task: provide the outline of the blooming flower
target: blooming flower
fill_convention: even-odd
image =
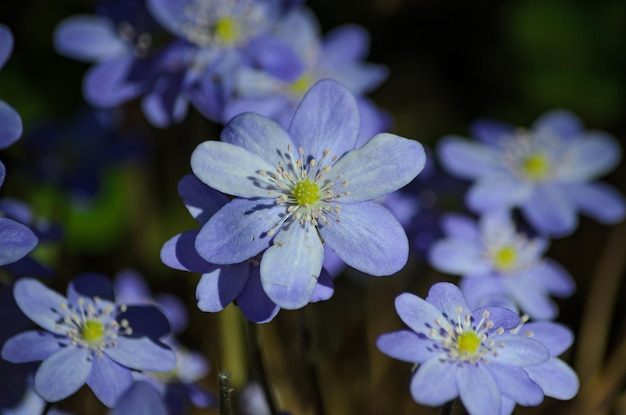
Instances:
[[[563,110],[556,110],[545,114],[535,122],[530,130],[516,129],[505,124],[491,121],[478,121],[472,128],[473,133],[481,142],[472,142],[456,137],[446,137],[441,140],[438,150],[441,161],[446,169],[452,174],[475,181],[468,193],[466,201],[469,207],[478,212],[506,208],[520,208],[523,215],[537,230],[555,236],[564,236],[574,231],[577,225],[577,210],[603,223],[612,224],[621,221],[625,216],[626,204],[622,195],[612,186],[595,180],[612,170],[620,161],[620,146],[614,138],[603,132],[584,130],[579,119],[571,113]]]
[[[347,264],[361,271],[377,276],[393,274],[405,266],[408,256],[408,241],[402,227],[389,211],[374,200],[409,183],[424,168],[424,148],[416,141],[385,133],[376,135],[362,147],[356,148],[359,120],[355,98],[336,81],[323,80],[311,88],[296,111],[288,131],[273,121],[252,113],[246,113],[234,118],[225,126],[220,141],[208,141],[199,145],[192,154],[191,164],[194,174],[206,184],[222,192],[237,196],[208,220],[196,237],[196,250],[207,261],[218,264],[235,264],[255,256],[264,250],[260,263],[260,277],[263,288],[271,300],[283,308],[300,308],[308,302],[320,276],[324,254],[323,241]]]
[[[72,281],[69,286],[66,298],[44,286],[40,281],[30,278],[22,278],[14,284],[14,298],[23,313],[43,329],[22,332],[7,340],[2,349],[2,358],[14,363],[19,363],[43,360],[35,375],[34,386],[37,393],[47,401],[54,402],[70,396],[86,383],[103,403],[110,407],[132,383],[131,369],[161,371],[171,370],[175,364],[174,352],[159,343],[158,339],[169,331],[167,320],[156,308],[148,306],[127,306],[114,303],[110,281],[100,274],[85,274]]]
[[[446,215],[442,221],[442,228],[447,236],[434,243],[429,252],[429,262],[436,270],[462,276],[461,289],[472,307],[491,305],[509,306],[515,310],[520,307],[522,311],[534,319],[554,319],[558,312],[557,306],[550,298],[550,294],[562,297],[571,295],[575,289],[575,283],[569,274],[560,264],[543,256],[548,247],[548,241],[541,237],[529,238],[523,233],[517,231],[515,225],[508,215],[491,212],[482,216],[478,224],[467,216],[453,214]]]
[[[537,340],[516,334],[514,329],[519,326],[520,319],[513,311],[497,307],[470,309],[460,290],[451,283],[437,283],[431,287],[426,301],[410,293],[403,293],[396,298],[395,305],[399,316],[411,330],[403,330],[381,335],[377,340],[377,346],[384,353],[392,357],[419,365],[411,381],[411,395],[416,402],[431,406],[439,406],[459,396],[470,415],[500,415],[503,397],[525,406],[538,405],[543,399],[543,391],[531,379],[525,370],[526,367],[539,365],[548,361],[550,354],[547,348]]]
[[[199,309],[208,312],[218,312],[233,301],[249,320],[258,323],[268,322],[274,318],[280,309],[265,293],[261,285],[258,258],[249,258],[238,264],[219,265],[208,262],[197,253],[195,245],[198,229],[178,234],[165,243],[161,251],[161,260],[171,268],[203,274],[195,290]],[[199,179],[192,175],[187,175],[179,181],[178,191],[192,216],[202,225],[229,201],[227,197],[202,183]],[[332,281],[327,273],[323,269],[318,283],[309,301],[313,302],[328,299],[333,294]]]

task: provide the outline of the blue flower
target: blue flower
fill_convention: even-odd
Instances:
[[[403,293],[396,298],[395,305],[399,316],[410,329],[384,334],[377,339],[377,346],[384,353],[392,357],[419,365],[413,376],[410,387],[413,399],[420,404],[438,406],[459,397],[471,415],[500,415],[503,397],[525,406],[536,406],[543,400],[544,392],[529,376],[525,368],[547,362],[550,357],[549,350],[537,340],[516,334],[520,321],[518,315],[507,309],[496,307],[470,309],[460,290],[451,283],[437,283],[430,288],[426,301],[410,293]]]
[[[137,415],[171,415],[168,410],[159,393],[152,385],[144,381],[136,381],[126,390],[115,404],[115,408],[111,411],[110,415],[126,415],[130,414]]]
[[[68,287],[67,298],[51,290],[33,278],[22,278],[14,284],[14,298],[23,313],[43,329],[22,332],[7,340],[2,349],[2,358],[14,363],[21,363],[43,360],[35,375],[34,386],[37,393],[47,401],[54,402],[70,396],[86,383],[103,403],[110,407],[132,383],[131,370],[170,371],[176,363],[174,353],[157,340],[169,332],[169,326],[165,318],[156,308],[148,306],[128,306],[115,303],[110,281],[100,274],[85,274],[72,281]]]
[[[200,144],[192,154],[191,164],[194,174],[206,184],[222,192],[237,196],[210,218],[197,235],[195,245],[200,256],[214,264],[237,264],[263,252],[260,263],[260,277],[263,288],[271,300],[283,308],[294,309],[307,304],[316,286],[322,267],[325,243],[347,264],[363,272],[377,276],[393,274],[406,264],[408,257],[408,240],[403,228],[389,211],[374,200],[408,184],[423,169],[425,157],[423,147],[416,141],[385,133],[376,135],[362,147],[356,148],[359,120],[355,98],[336,81],[324,80],[313,86],[296,111],[288,131],[273,121],[252,113],[245,113],[231,120],[224,128],[220,142],[210,141]]]
[[[303,64],[303,70],[297,79],[291,80],[277,77],[266,71],[247,65],[240,65],[235,74],[235,94],[226,102],[225,121],[246,111],[255,112],[275,120],[287,128],[297,106],[308,89],[318,81],[326,78],[335,80],[343,84],[357,97],[360,111],[365,116],[361,116],[360,136],[365,140],[386,129],[389,123],[387,117],[368,100],[363,95],[375,89],[386,79],[388,72],[386,66],[363,62],[369,47],[369,37],[366,30],[356,25],[347,25],[334,29],[322,41],[318,22],[312,12],[305,8],[296,8],[275,25],[273,31],[274,35],[292,47]]]
[[[18,140],[22,133],[22,123],[21,118],[16,110],[0,99],[0,149],[6,148]],[[4,65],[12,53],[14,41],[10,29],[4,25],[0,24],[0,70]]]
[[[584,130],[579,119],[568,111],[556,110],[545,114],[535,122],[530,130],[516,129],[506,124],[492,121],[478,121],[473,125],[472,132],[481,142],[470,142],[458,137],[446,137],[440,142],[438,153],[445,168],[452,174],[475,181],[466,198],[469,207],[478,212],[506,208],[520,208],[525,219],[529,221],[536,230],[558,237],[568,235],[577,228],[577,211],[584,213],[605,224],[613,224],[622,220],[626,212],[624,197],[613,187],[596,179],[609,172],[619,163],[621,153],[618,141],[604,132]]]
[[[509,306],[515,310],[520,309],[534,319],[554,319],[558,313],[558,308],[550,298],[551,294],[560,297],[570,296],[575,291],[575,283],[567,271],[555,261],[543,256],[548,247],[548,241],[541,237],[529,238],[523,233],[517,231],[515,225],[508,215],[491,212],[482,216],[478,224],[467,216],[452,214],[446,215],[442,220],[442,227],[446,236],[433,244],[429,252],[429,263],[439,271],[462,276],[461,288],[471,307],[491,305]]]
[[[208,262],[198,254],[195,247],[198,230],[192,230],[177,235],[165,243],[161,251],[161,260],[171,268],[203,274],[195,290],[199,309],[208,312],[218,312],[232,302],[236,303],[248,320],[258,323],[263,323],[272,320],[280,309],[265,293],[261,285],[259,269],[259,259],[255,257],[247,259],[241,263],[221,265]],[[193,175],[188,175],[179,180],[178,191],[190,213],[202,227],[220,208],[228,203],[228,198],[221,193],[205,185]],[[318,283],[309,301],[314,302],[328,299],[333,293],[333,285],[329,275],[323,269]]]

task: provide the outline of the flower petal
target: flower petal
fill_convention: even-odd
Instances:
[[[545,363],[550,356],[549,350],[542,344],[534,339],[525,337],[521,335],[517,335],[506,333],[493,338],[498,343],[503,343],[504,347],[500,348],[498,354],[492,357],[492,361],[505,365],[521,366],[524,367]]]
[[[241,199],[237,198],[228,203],[213,216],[202,228],[196,238],[195,246],[198,253],[207,261],[216,264],[234,264],[243,262],[253,257],[268,247],[272,236],[267,233],[278,225],[286,207],[276,204],[271,200]]]
[[[569,272],[561,265],[549,258],[544,258],[537,266],[533,267],[533,278],[539,281],[546,288],[549,293],[558,297],[567,297],[573,294],[576,289],[576,284]]]
[[[178,182],[178,193],[192,216],[202,225],[208,221],[210,217],[214,214],[229,201],[228,197],[203,183],[195,175],[187,174]]]
[[[265,292],[261,283],[259,266],[252,266],[250,272],[250,276],[245,287],[237,299],[237,304],[248,319],[256,323],[263,323],[271,321],[275,317],[281,308],[273,302],[271,300]]]
[[[282,308],[289,309],[301,308],[309,302],[318,280],[322,267],[324,253],[322,243],[315,227],[306,221],[302,226],[295,220],[281,229],[274,239],[273,244],[263,255],[260,268],[261,282],[265,291],[270,299]]]
[[[484,256],[484,250],[482,246],[470,241],[452,238],[444,238],[433,243],[430,248],[428,255],[430,265],[439,271],[455,275],[465,276],[470,275],[474,276],[487,275],[492,269],[492,265]]]
[[[410,386],[412,398],[419,403],[431,406],[440,406],[456,398],[459,394],[456,383],[457,371],[456,365],[437,358],[432,358],[421,365],[413,376]]]
[[[474,365],[470,364],[466,364],[461,366],[457,372],[457,385],[462,403],[470,414],[475,415],[499,415],[501,408],[501,394],[497,384],[488,370],[481,364]]]
[[[482,142],[493,147],[498,146],[504,137],[513,135],[515,131],[515,127],[510,124],[496,120],[488,119],[478,119],[471,124],[470,128],[471,136],[476,138]]]
[[[475,221],[466,215],[451,213],[449,214],[445,214],[441,221],[441,228],[447,236],[475,242],[479,242],[481,237],[479,229]]]
[[[436,307],[417,296],[409,293],[401,293],[395,300],[395,307],[398,314],[403,322],[419,335],[427,336],[433,324],[438,321],[443,325],[448,325],[447,321],[440,311]]]
[[[110,302],[114,302],[114,295],[112,282],[107,275],[95,273],[84,273],[73,279],[68,286],[67,291],[67,298],[72,303],[76,303],[79,298],[90,298],[99,297],[99,298]]]
[[[69,342],[67,339],[61,338],[44,331],[36,331],[32,330],[19,333],[8,339],[3,345],[1,357],[6,360],[13,363],[21,363],[44,360],[57,351]]]
[[[48,402],[55,402],[64,399],[76,392],[86,381],[92,368],[91,350],[87,348],[83,348],[68,346],[54,354],[44,361],[39,367],[35,375],[34,386],[38,394]]]
[[[237,116],[227,123],[221,134],[221,141],[242,147],[257,156],[275,166],[283,159],[279,154],[287,151],[288,146],[293,146],[291,139],[287,133],[279,124],[272,120],[254,113],[246,113]]]
[[[35,248],[38,242],[37,236],[26,226],[14,220],[0,217],[0,266],[13,263],[24,257]]]
[[[615,138],[606,133],[598,131],[589,131],[571,143],[566,154],[570,168],[563,180],[568,181],[586,181],[598,178],[613,170],[619,164],[621,157],[621,149],[619,144]]]
[[[527,220],[540,232],[546,233],[556,237],[566,236],[575,230],[578,220],[573,206],[559,188],[555,186],[541,185],[535,187],[529,198],[521,205],[522,212]]]
[[[358,108],[354,96],[344,87],[336,81],[326,79],[318,82],[309,90],[300,103],[295,112],[288,131],[296,147],[305,149],[304,159],[312,158],[319,161],[322,157],[325,150],[329,150],[332,155],[340,157],[345,153],[355,147],[360,125]]]
[[[174,368],[176,363],[176,355],[168,348],[158,345],[147,337],[139,337],[119,336],[116,341],[117,345],[113,347],[108,347],[103,352],[116,362],[131,369],[150,371],[168,372]]]
[[[191,156],[191,166],[194,173],[203,183],[226,194],[247,198],[271,198],[265,186],[265,183],[261,183],[262,177],[259,172],[273,172],[276,167],[248,150],[239,146],[224,142],[212,141],[206,141],[197,146]]]
[[[478,181],[471,187],[466,195],[466,203],[473,211],[482,212],[492,210],[496,210],[509,209],[522,203],[530,197],[532,188],[528,185],[519,181],[508,175],[495,175]]]
[[[482,177],[491,176],[498,167],[498,154],[496,150],[484,144],[476,142],[471,142],[460,137],[451,136],[441,138],[437,146],[437,154],[445,170],[455,176],[467,179],[473,179]]]
[[[560,186],[563,190],[567,199],[579,209],[583,213],[593,218],[601,223],[609,225],[615,224],[623,220],[626,215],[626,201],[623,195],[615,188],[605,183],[598,182],[592,183],[567,183]]]
[[[138,415],[167,415],[168,411],[159,392],[153,385],[146,381],[137,381],[132,384],[116,403],[110,415],[125,415],[129,414]]]
[[[438,351],[432,348],[432,342],[421,337],[413,331],[403,330],[385,334],[379,336],[376,342],[378,348],[384,353],[394,358],[411,363],[422,363],[434,358],[442,354],[441,350]]]
[[[540,342],[549,349],[551,356],[558,356],[571,346],[574,340],[574,336],[570,329],[560,324],[547,321],[535,322],[528,323],[523,326],[523,333],[530,332],[532,333],[532,338]]]
[[[542,115],[533,123],[532,128],[535,132],[543,134],[546,133],[559,136],[567,139],[571,139],[577,136],[581,133],[583,126],[580,120],[576,115],[569,111],[560,109],[556,109],[548,112]]]
[[[78,60],[88,62],[94,62],[113,59],[130,52],[129,44],[121,39],[113,21],[107,17],[95,15],[73,15],[60,22],[54,31],[53,42],[56,51],[62,55]]]
[[[504,365],[500,365],[496,363],[491,363],[486,365],[501,391],[502,395],[514,400],[517,403],[523,406],[535,406],[540,404],[543,400],[544,394],[540,387],[530,379],[527,373],[522,368],[518,367]]]
[[[310,302],[317,302],[327,300],[333,296],[334,290],[334,286],[333,281],[329,273],[323,268],[317,282],[317,284],[310,300]],[[325,249],[324,259],[326,260],[327,253]]]
[[[364,202],[353,204],[342,204],[338,215],[339,221],[330,220],[329,224],[320,228],[319,232],[327,245],[347,264],[358,270],[375,276],[390,275],[399,271],[404,267],[408,259],[408,239],[403,228],[387,208],[375,202]]]
[[[228,265],[221,266],[213,271],[203,274],[196,288],[196,296],[198,308],[203,311],[208,312],[217,312],[221,310],[236,299],[240,295],[246,284],[249,277],[251,265],[246,262],[238,264]]]
[[[194,230],[185,232],[175,236],[166,242],[161,249],[160,254],[161,261],[166,265],[175,269],[200,273],[209,273],[216,269],[217,266],[208,262],[197,253],[195,246],[196,240],[199,230]]]
[[[22,120],[18,112],[12,107],[0,99],[0,149],[7,148],[21,137],[23,130]]]
[[[419,142],[387,133],[381,133],[373,137],[362,147],[348,152],[335,163],[328,175],[332,176],[341,175],[346,184],[338,180],[334,186],[335,193],[341,194],[340,202],[345,203],[352,203],[376,199],[401,188],[413,180],[423,169],[426,157],[423,146]]]
[[[114,107],[133,99],[139,96],[147,90],[148,84],[146,80],[138,79],[140,80],[130,79],[133,72],[141,73],[148,69],[142,67],[148,63],[141,61],[137,61],[133,55],[129,55],[111,60],[104,61],[93,66],[88,70],[84,78],[83,85],[83,95],[86,101],[97,107],[109,108]]]
[[[505,279],[504,283],[507,288],[507,290],[519,305],[521,309],[533,319],[542,320],[547,320],[554,319],[558,314],[558,306],[552,301],[544,287],[538,284],[533,284],[529,278],[519,277]]]
[[[54,291],[48,288],[39,281],[32,278],[26,277],[18,280],[14,286],[14,297],[17,304],[25,315],[41,327],[53,333],[65,335],[65,331],[55,327],[62,317],[59,311],[62,304],[67,304],[67,299]]]
[[[0,68],[2,68],[9,58],[13,50],[14,42],[13,36],[11,30],[6,26],[2,24],[0,27]]]
[[[112,360],[105,354],[101,357],[97,357],[93,358],[93,367],[87,379],[87,383],[94,393],[103,404],[110,408],[113,407],[121,395],[129,388],[133,381],[130,370],[121,366]]]
[[[537,383],[546,395],[557,399],[566,400],[573,398],[577,393],[579,389],[579,380],[577,375],[571,367],[558,358],[552,358],[545,363],[540,365],[525,368],[532,380]]]
[[[449,319],[454,319],[456,322],[457,311],[460,307],[463,313],[472,312],[466,300],[459,288],[455,284],[444,282],[439,282],[430,287],[426,301],[431,304],[436,308],[441,311],[441,313]]]

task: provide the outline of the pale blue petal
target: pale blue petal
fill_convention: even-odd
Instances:
[[[502,407],[500,415],[510,415],[512,414],[514,409],[515,409],[516,403],[512,400],[504,396],[501,397]]]
[[[360,125],[358,108],[354,96],[338,82],[326,79],[318,82],[308,91],[295,111],[292,121],[288,130],[296,148],[303,147],[305,159],[313,158],[320,161],[323,151],[329,150],[332,156],[340,157],[345,153],[355,147]]]
[[[175,269],[200,273],[208,273],[214,271],[217,266],[208,262],[197,253],[195,246],[196,240],[199,230],[194,230],[181,233],[172,238],[165,243],[161,249],[160,254],[161,261],[166,265]]]
[[[335,221],[334,217],[329,217],[329,224],[324,226],[319,229],[320,234],[325,242],[345,263],[360,271],[376,276],[390,275],[399,271],[405,266],[408,258],[408,240],[403,228],[387,208],[375,202],[364,202],[355,204],[341,204],[340,211],[337,216],[340,221]]]
[[[446,171],[455,176],[467,179],[472,179],[491,176],[498,167],[499,154],[496,150],[484,144],[477,142],[471,142],[460,137],[451,136],[441,138],[437,146],[437,152],[439,159]]]
[[[197,285],[196,290],[196,296],[198,308],[203,311],[208,312],[218,312],[231,303],[240,295],[246,284],[249,277],[251,264],[245,262],[240,264],[226,265],[222,266],[209,273],[204,273]]]
[[[60,22],[54,32],[53,41],[56,51],[62,55],[85,62],[94,62],[113,59],[130,52],[129,44],[122,40],[119,36],[113,21],[106,17],[94,15],[73,15]]]
[[[289,309],[301,308],[308,303],[316,286],[322,267],[324,253],[322,243],[316,229],[307,222],[302,226],[295,220],[287,226],[282,228],[276,236],[271,247],[263,254],[260,271],[263,288],[271,300],[282,308]]]
[[[585,133],[578,139],[571,143],[566,154],[570,169],[561,179],[565,181],[587,181],[601,177],[613,170],[619,163],[621,159],[621,147],[615,138],[606,133],[598,131],[591,131]]]
[[[490,372],[497,384],[503,396],[513,399],[515,402],[523,406],[535,406],[540,404],[543,400],[544,395],[542,390],[536,383],[531,380],[526,372],[522,368],[513,366],[501,365],[494,363],[490,363],[485,366]]]
[[[451,213],[444,216],[441,221],[441,227],[443,231],[447,236],[479,243],[481,235],[475,220],[465,215]]]
[[[431,406],[440,406],[457,397],[459,393],[456,382],[457,372],[457,366],[441,360],[438,358],[432,358],[421,365],[413,376],[410,386],[412,398],[419,403]]]
[[[330,171],[322,180],[325,180],[329,175],[331,180],[335,180],[336,175],[342,175],[341,179],[335,181],[332,191],[341,196],[339,200],[343,203],[352,203],[376,199],[397,190],[412,181],[423,169],[426,158],[423,146],[419,142],[387,133],[381,133],[373,137],[362,147],[349,152],[336,162]]]
[[[560,185],[569,201],[574,205],[583,213],[604,224],[609,225],[615,224],[623,220],[626,215],[626,201],[623,195],[614,187],[605,183],[598,182],[592,183],[569,183]]]
[[[92,351],[87,348],[80,348],[69,346],[54,354],[44,361],[39,367],[36,373],[34,381],[34,386],[38,394],[48,402],[55,402],[68,397],[77,391],[86,381],[92,368]]]
[[[433,342],[420,336],[413,331],[403,330],[385,334],[379,336],[376,342],[377,347],[384,353],[394,358],[411,363],[422,363],[441,355],[445,355],[441,350],[433,349]]]
[[[60,313],[61,308],[61,304],[67,304],[67,299],[56,292],[48,288],[36,279],[26,277],[18,280],[15,284],[13,289],[15,301],[25,315],[41,327],[51,332],[58,334],[65,335],[65,330],[57,327],[57,323],[61,321],[64,315]]]
[[[395,307],[398,314],[403,322],[419,335],[427,337],[430,330],[437,320],[443,327],[449,326],[448,322],[439,310],[429,303],[417,296],[409,293],[402,293],[395,300]]]
[[[533,227],[541,233],[546,233],[556,237],[563,237],[573,232],[577,228],[578,220],[574,207],[560,189],[555,186],[542,185],[536,187],[529,198],[521,206],[523,214]]]
[[[571,367],[558,358],[552,358],[547,362],[540,365],[525,368],[532,380],[537,383],[546,395],[557,399],[566,400],[573,398],[577,393],[579,389],[579,380],[577,375]]]
[[[551,299],[545,288],[539,284],[533,284],[532,280],[523,276],[517,276],[509,278],[505,277],[504,284],[510,294],[519,305],[522,311],[533,319],[540,320],[550,320],[555,318],[558,314],[558,307]]]
[[[166,372],[171,370],[175,367],[176,361],[175,355],[170,349],[163,346],[159,346],[147,337],[135,337],[121,336],[116,339],[117,346],[105,348],[104,353],[116,362],[131,369]]]
[[[484,143],[497,148],[503,140],[503,139],[514,135],[515,131],[515,127],[510,124],[496,120],[488,119],[478,119],[471,124],[470,129],[471,136],[476,138]]]
[[[498,363],[506,365],[520,366],[525,367],[545,363],[550,356],[549,350],[541,343],[531,338],[525,337],[522,335],[517,335],[506,333],[492,338],[497,342],[495,343],[504,343],[504,346],[499,349],[497,356],[492,356],[491,360]]]
[[[545,321],[546,322],[531,322],[524,325],[520,334],[525,334],[528,332],[532,333],[532,338],[533,338],[541,343],[549,349],[551,356],[558,356],[570,347],[574,340],[574,335],[570,329],[558,323]]]
[[[11,30],[6,26],[0,23],[0,68],[2,68],[5,64],[9,58],[13,50],[14,42],[13,36]]]
[[[324,301],[330,299],[334,293],[334,286],[333,281],[329,273],[323,267],[315,289],[309,302],[315,302]],[[325,250],[324,260],[326,261],[327,251]]]
[[[287,133],[279,124],[272,120],[254,113],[245,113],[234,118],[226,124],[221,134],[221,141],[245,148],[248,151],[276,167],[283,158],[279,154],[287,152],[289,146],[294,147],[290,137]],[[297,153],[297,148],[293,148],[292,152]]]
[[[359,61],[365,58],[369,49],[370,42],[369,33],[363,27],[353,24],[346,24],[331,30],[325,35],[323,43],[323,54],[325,63],[336,65],[341,65],[347,62]]]
[[[498,275],[492,274],[488,276],[462,278],[459,285],[471,309],[473,310],[479,307],[495,306],[502,307],[518,312],[518,308],[514,301],[509,297],[507,292],[502,283],[502,278]]]
[[[470,415],[499,415],[501,408],[501,394],[498,386],[488,370],[481,364],[464,364],[457,371],[457,385],[461,400]]]
[[[471,311],[467,303],[465,298],[459,288],[455,284],[444,282],[439,282],[430,287],[426,301],[442,312],[447,317],[456,321],[458,316],[457,311],[460,307],[463,313],[467,313]]]
[[[237,304],[247,319],[256,323],[265,323],[270,321],[276,316],[280,309],[267,295],[263,289],[258,266],[251,266],[250,275],[244,288],[237,300]]]
[[[0,99],[0,149],[7,148],[21,137],[23,130],[22,120],[18,112],[12,107]]]
[[[466,203],[472,210],[480,212],[495,210],[509,209],[522,203],[531,196],[532,188],[530,185],[519,181],[511,176],[505,175],[498,175],[500,176],[488,177],[479,181],[471,187],[466,195]]]
[[[542,134],[546,133],[567,139],[571,139],[577,136],[581,133],[583,126],[579,118],[569,110],[557,109],[548,112],[542,115],[533,123],[532,128],[535,131]]]
[[[275,204],[273,200],[262,200],[234,199],[217,212],[202,228],[196,238],[195,246],[199,254],[207,261],[216,264],[234,264],[243,262],[253,257],[269,246],[272,236],[267,233],[281,224],[281,217],[285,212],[285,206]]]
[[[23,258],[36,247],[38,240],[37,236],[26,226],[18,222],[11,219],[0,217],[0,266],[13,263]]]
[[[501,327],[506,330],[516,329],[520,323],[520,318],[518,313],[510,309],[498,306],[489,306],[478,308],[472,311],[472,315],[477,323],[483,319],[486,311],[489,315],[485,320],[493,322],[494,326],[491,330],[490,336],[491,335],[497,334],[497,329]]]
[[[247,198],[268,198],[272,197],[268,192],[268,182],[258,173],[263,172],[274,172],[276,166],[273,166],[257,155],[241,147],[229,143],[214,141],[206,141],[197,146],[191,156],[191,166],[194,173],[203,183],[226,194]]]
[[[145,381],[136,381],[128,389],[120,398],[116,404],[110,415],[168,415],[168,411],[159,392],[149,383]]]
[[[129,55],[111,60],[104,61],[93,66],[89,69],[85,75],[83,83],[83,95],[88,103],[97,107],[108,108],[114,107],[133,99],[145,92],[148,86],[145,79],[133,80],[129,79],[129,74],[134,71],[141,72],[135,67],[138,65],[134,55]]]
[[[482,246],[473,241],[449,238],[444,238],[433,243],[428,253],[428,257],[430,265],[439,271],[455,275],[466,276],[470,275],[475,276],[487,275],[492,269],[492,264],[484,257],[484,250]]]
[[[549,258],[544,258],[541,263],[534,267],[534,271],[532,275],[535,280],[540,282],[546,289],[551,294],[558,297],[567,297],[573,294],[576,289],[576,283],[568,271],[561,265]]]
[[[195,175],[187,174],[178,182],[178,192],[189,212],[196,220],[201,225],[205,224],[209,219],[214,214],[229,201],[228,197],[201,182]]]
[[[86,382],[87,384],[102,403],[109,408],[113,407],[124,391],[128,389],[133,381],[130,370],[121,366],[112,360],[105,354],[101,357],[94,357],[92,370]]]
[[[36,331],[32,330],[19,333],[8,339],[2,347],[2,352],[1,357],[6,360],[13,363],[21,363],[44,360],[64,346],[68,344],[69,340],[65,338],[61,338],[44,331]]]

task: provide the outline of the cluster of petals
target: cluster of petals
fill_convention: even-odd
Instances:
[[[605,132],[584,129],[580,120],[570,112],[563,110],[554,110],[539,117],[530,129],[519,129],[504,123],[490,120],[479,120],[471,127],[472,134],[480,141],[470,141],[461,137],[451,136],[442,138],[438,147],[439,158],[447,171],[459,177],[472,180],[473,184],[467,193],[466,202],[472,210],[482,213],[491,210],[519,208],[524,218],[539,232],[556,237],[566,236],[577,228],[579,211],[605,224],[613,224],[622,220],[626,213],[626,203],[623,196],[613,187],[597,179],[613,170],[621,159],[621,150],[617,141]]]
[[[34,379],[35,392],[48,402],[56,402],[73,394],[86,383],[105,406],[112,407],[120,396],[133,382],[131,370],[154,371],[168,371],[175,367],[176,358],[173,352],[158,339],[168,334],[170,329],[167,319],[156,307],[147,305],[129,306],[115,303],[112,287],[108,278],[99,274],[84,274],[73,280],[68,287],[66,298],[45,286],[38,280],[26,277],[18,280],[13,289],[15,301],[23,313],[42,329],[22,332],[8,339],[2,347],[2,358],[13,363],[43,361],[37,370]]]
[[[557,396],[559,391],[552,391],[550,387],[559,388],[558,380],[542,385],[535,382],[533,368],[547,367],[551,365],[552,350],[542,342],[542,336],[535,338],[530,330],[519,331],[522,322],[517,314],[505,308],[495,307],[470,308],[461,292],[455,285],[441,282],[432,286],[425,300],[411,293],[403,293],[396,298],[395,304],[398,315],[410,329],[381,335],[377,340],[377,347],[384,353],[394,358],[418,365],[410,385],[411,395],[416,402],[431,406],[440,406],[458,397],[471,415],[498,415],[512,410],[511,403],[526,406],[536,406],[542,402],[544,395]],[[569,388],[564,394],[570,394]]]
[[[425,158],[423,147],[416,141],[385,133],[377,134],[361,147],[357,147],[359,115],[355,98],[346,88],[331,80],[322,80],[315,84],[305,96],[296,110],[288,130],[271,120],[254,113],[246,113],[236,117],[225,126],[220,141],[208,141],[200,144],[193,152],[191,162],[193,172],[203,183],[235,198],[220,209],[204,224],[195,241],[196,250],[206,261],[217,264],[236,264],[263,253],[260,259],[260,278],[263,289],[271,300],[282,308],[299,308],[308,303],[317,284],[322,268],[325,244],[348,265],[366,273],[377,276],[393,274],[403,268],[408,258],[408,241],[404,229],[391,213],[375,200],[402,187],[414,179],[424,166]]]
[[[433,243],[429,251],[429,263],[437,270],[463,277],[460,283],[461,288],[471,307],[493,305],[506,306],[516,311],[520,310],[535,320],[555,319],[559,310],[549,296],[566,297],[574,293],[575,287],[574,281],[568,272],[557,262],[543,256],[548,247],[548,241],[541,237],[531,238],[518,230],[508,214],[501,212],[491,212],[483,215],[478,222],[467,216],[458,214],[446,214],[440,222],[445,236]]]

